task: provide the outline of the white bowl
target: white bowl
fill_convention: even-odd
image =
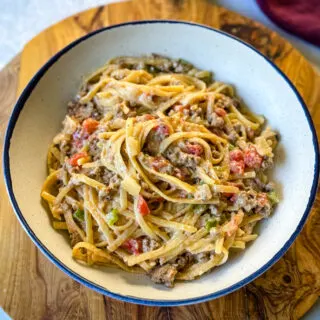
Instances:
[[[318,143],[311,119],[303,100],[289,80],[275,65],[249,45],[225,33],[203,26],[185,22],[167,21],[142,21],[113,26],[94,32],[70,44],[47,62],[32,79],[17,102],[9,122],[4,149],[4,169],[7,189],[17,216],[25,230],[41,251],[56,265],[74,279],[103,294],[126,301],[148,305],[169,306],[201,302],[227,294],[245,285],[263,273],[285,253],[301,230],[310,210],[315,196],[318,178]],[[171,290],[153,284],[147,276],[134,275],[115,269],[85,267],[72,259],[70,246],[66,238],[52,228],[49,215],[40,201],[40,190],[46,175],[46,155],[48,146],[54,136],[60,129],[61,122],[66,112],[66,104],[76,93],[83,76],[103,65],[109,58],[121,55],[142,55],[156,53],[186,59],[200,68],[212,70],[216,79],[234,84],[238,94],[254,112],[265,115],[270,125],[280,133],[281,140],[273,176],[278,183],[282,199],[272,216],[258,227],[260,235],[246,250],[235,256],[224,265],[195,281],[179,283]]]

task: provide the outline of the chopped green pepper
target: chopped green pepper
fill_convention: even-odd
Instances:
[[[119,220],[118,211],[117,209],[113,209],[107,214],[106,218],[107,224],[110,226],[112,226]]]
[[[78,221],[83,222],[84,220],[84,211],[80,209],[78,209],[73,213],[73,217],[77,219]]]
[[[271,191],[267,193],[267,196],[272,205],[278,204],[279,202],[280,201],[278,196],[275,191]]]
[[[209,232],[211,228],[215,227],[217,224],[217,220],[215,219],[210,219],[206,221],[205,227],[208,232]]]
[[[235,149],[235,147],[233,144],[229,144],[228,148],[230,152],[231,151]]]

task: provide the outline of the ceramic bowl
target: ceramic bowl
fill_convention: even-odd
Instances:
[[[57,266],[75,280],[103,294],[125,301],[148,305],[171,306],[201,302],[227,294],[245,285],[263,273],[283,255],[297,236],[305,222],[315,197],[318,175],[318,144],[314,128],[305,104],[295,88],[284,74],[271,62],[252,47],[229,35],[202,25],[173,21],[141,21],[112,26],[92,33],[75,41],[54,56],[40,69],[27,86],[16,104],[9,123],[4,147],[4,170],[8,193],[17,216],[26,232],[42,252]],[[61,122],[66,112],[66,104],[76,93],[83,77],[103,64],[110,58],[121,55],[143,55],[157,53],[176,58],[184,58],[200,68],[213,70],[215,79],[230,83],[235,86],[237,93],[254,112],[265,115],[269,125],[280,133],[281,139],[277,152],[276,165],[272,174],[281,195],[281,201],[272,216],[258,227],[260,236],[245,250],[234,256],[224,265],[195,281],[178,283],[172,290],[153,284],[147,276],[130,274],[113,268],[83,266],[72,259],[70,245],[66,238],[52,228],[50,217],[40,199],[40,190],[47,173],[46,166],[46,155],[49,144],[56,133],[60,130]]]

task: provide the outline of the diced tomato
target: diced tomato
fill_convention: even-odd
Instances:
[[[256,169],[261,167],[262,161],[263,160],[261,156],[258,153],[256,149],[253,145],[250,145],[249,148],[246,149],[244,153],[244,161],[246,166],[250,168],[256,168]]]
[[[192,154],[197,156],[201,156],[201,155],[203,152],[203,147],[199,144],[193,144],[189,143],[186,145],[187,153]]]
[[[78,161],[79,159],[87,157],[89,155],[85,152],[79,152],[81,153],[77,153],[72,156],[69,160],[70,165],[74,166],[78,166]]]
[[[230,160],[233,161],[233,160],[235,161],[239,161],[244,159],[243,152],[239,149],[235,149],[233,150],[229,153],[230,157]]]
[[[223,108],[218,108],[220,107],[217,108],[214,110],[217,115],[222,117],[226,116],[227,113],[226,112]]]
[[[168,136],[170,132],[168,126],[163,124],[161,124],[157,126],[153,129],[155,130],[157,134],[161,135],[163,137]]]
[[[234,149],[229,153],[230,159],[230,170],[232,173],[239,174],[243,174],[244,172],[244,168],[245,166],[243,152],[239,149]]]
[[[245,164],[243,160],[235,161],[237,160],[234,160],[230,161],[230,171],[233,173],[242,175],[244,172]]]
[[[141,253],[142,251],[142,243],[141,239],[129,239],[123,243],[122,246],[124,248],[135,255],[137,255]]]
[[[263,193],[259,193],[257,196],[257,199],[256,197],[259,206],[264,207],[267,203],[268,201],[267,194],[262,192]]]
[[[96,120],[91,118],[87,118],[89,119],[85,119],[82,124],[83,128],[84,131],[88,134],[92,134],[97,128],[99,124],[100,123]]]
[[[140,195],[139,196],[137,206],[139,213],[143,216],[145,216],[149,214],[150,212],[150,210],[147,203],[144,198]]]

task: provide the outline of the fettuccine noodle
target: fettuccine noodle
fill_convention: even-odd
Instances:
[[[269,216],[278,200],[272,183],[268,182],[265,170],[272,165],[277,138],[277,134],[264,126],[265,119],[250,112],[235,96],[233,88],[227,84],[214,81],[210,72],[197,69],[187,62],[154,55],[146,57],[121,57],[113,59],[86,79],[75,100],[70,102],[62,130],[53,140],[48,152],[48,176],[43,185],[41,196],[47,203],[53,217],[53,228],[69,231],[73,258],[89,265],[95,264],[114,266],[130,272],[148,273],[154,282],[172,286],[175,279],[192,280],[228,261],[229,251],[244,249],[248,242],[255,240],[257,236],[253,229],[257,222]]]

